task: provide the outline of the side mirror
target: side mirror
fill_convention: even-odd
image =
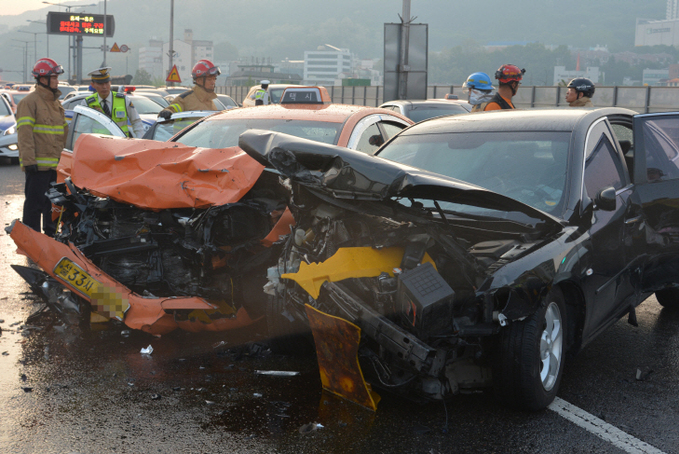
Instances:
[[[611,187],[607,187],[599,191],[595,199],[596,207],[601,210],[607,211],[611,211],[615,210],[616,206],[616,192],[615,188]]]

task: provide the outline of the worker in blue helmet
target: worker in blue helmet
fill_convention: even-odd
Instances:
[[[493,97],[495,93],[489,75],[483,72],[475,72],[468,76],[467,80],[463,84],[463,92],[468,94],[469,103],[472,104],[472,112],[482,111],[481,105],[489,102]]]

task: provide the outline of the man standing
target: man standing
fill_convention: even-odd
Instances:
[[[130,137],[141,138],[144,134],[143,124],[131,100],[123,93],[119,93],[111,90],[110,67],[102,67],[88,73],[92,81],[92,86],[97,92],[85,98],[84,105],[104,113],[110,118]],[[128,120],[132,127],[132,133],[129,131]]]
[[[517,66],[512,64],[502,65],[495,73],[495,78],[499,81],[499,86],[496,95],[484,106],[483,110],[488,111],[506,109],[515,109],[512,99],[516,94],[521,82],[522,78],[525,73],[525,69],[521,69]]]
[[[213,101],[218,97],[214,91],[216,84],[216,78],[221,72],[220,68],[208,60],[202,59],[192,68],[192,74],[194,85],[191,89],[175,97],[170,105],[164,109],[160,111],[159,116],[165,119],[169,119],[173,113],[188,111],[206,110],[211,111],[222,110],[217,108]]]
[[[255,100],[255,106],[264,105],[269,105],[269,100],[268,87],[271,81],[267,80],[262,80],[260,83],[260,88],[251,95],[251,99]]]
[[[56,181],[56,170],[60,156],[66,141],[68,126],[65,120],[64,110],[59,101],[61,93],[58,89],[58,78],[65,70],[53,60],[48,58],[41,58],[34,66],[32,73],[36,81],[35,90],[28,94],[17,106],[18,141],[20,165],[25,174],[25,198],[22,222],[36,231],[41,232],[41,217],[43,233],[52,237],[56,231],[56,225],[51,216],[51,203],[45,194],[50,188],[51,183]]]
[[[595,91],[595,87],[591,80],[587,78],[574,78],[568,83],[567,87],[568,89],[565,98],[566,102],[568,102],[570,107],[594,107],[591,99]]]
[[[474,112],[483,111],[483,107],[489,102],[490,102],[495,94],[490,78],[485,72],[476,72],[471,74],[463,84],[463,93],[468,93],[468,102],[473,106],[471,111]]]

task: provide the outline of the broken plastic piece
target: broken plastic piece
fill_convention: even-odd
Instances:
[[[296,376],[300,375],[300,372],[294,371],[286,371],[264,370],[257,370],[254,372],[258,375],[275,376],[289,377],[290,376]]]
[[[300,427],[299,432],[302,434],[307,434],[316,430],[320,429],[324,427],[322,424],[314,422],[315,423],[312,423],[306,424]]]
[[[153,348],[150,344],[147,348],[142,348],[140,352],[142,354],[148,354],[148,355],[152,354],[153,350]]]

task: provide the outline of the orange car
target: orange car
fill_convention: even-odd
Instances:
[[[189,331],[219,331],[249,325],[263,316],[267,299],[262,287],[267,281],[266,269],[276,262],[283,243],[280,238],[288,234],[294,220],[287,209],[288,189],[279,180],[279,174],[254,160],[237,147],[240,133],[249,129],[267,129],[372,153],[381,143],[412,123],[409,119],[383,109],[320,103],[312,104],[298,102],[226,111],[205,117],[165,142],[87,134],[79,136],[72,151],[64,151],[58,172],[66,179],[48,193],[53,204],[60,208],[60,229],[54,240],[15,221],[8,231],[19,248],[45,271],[13,266],[60,316],[78,318],[81,313],[100,320],[117,319],[129,327],[160,335],[179,327]]]

